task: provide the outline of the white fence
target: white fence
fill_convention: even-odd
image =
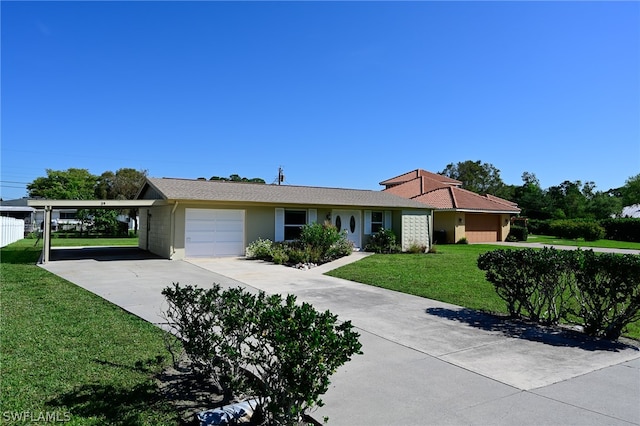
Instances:
[[[23,219],[16,219],[16,218],[0,216],[0,247],[4,247],[12,243],[24,238],[24,233],[25,227]]]

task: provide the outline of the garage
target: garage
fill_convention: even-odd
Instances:
[[[244,229],[245,210],[219,209],[194,209],[188,208],[185,212],[185,256],[193,258],[200,257],[218,257],[243,256],[245,251],[244,240],[245,227]]]
[[[465,231],[465,235],[469,243],[490,242],[500,241],[500,216],[493,214],[471,214],[467,213],[465,216],[466,227]]]

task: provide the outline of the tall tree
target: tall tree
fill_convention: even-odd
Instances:
[[[107,177],[111,183],[108,193],[110,199],[134,199],[144,184],[147,174],[147,170],[138,170],[131,168],[122,168],[117,170],[114,174],[110,172],[106,172],[102,175]],[[128,218],[134,222],[134,231],[137,235],[138,229],[138,223],[137,219],[138,215],[138,209],[128,209],[127,212]]]
[[[131,168],[121,168],[115,172],[113,184],[113,195],[115,199],[134,199],[140,189],[141,189],[145,182],[148,172],[147,170],[138,170]]]
[[[26,186],[30,197],[39,197],[51,199],[86,200],[95,199],[95,188],[98,177],[90,173],[87,169],[70,168],[67,170],[58,170],[46,169],[47,177],[39,177]]]
[[[640,174],[631,177],[626,181],[624,186],[619,189],[622,198],[622,202],[624,206],[628,206],[638,204],[640,204]]]
[[[580,180],[572,182],[570,181],[565,181],[559,185],[550,187],[547,191],[547,200],[552,212],[552,218],[558,219],[562,219],[566,218],[571,219],[586,217],[586,209],[588,200],[587,195],[591,194],[594,186],[592,182],[589,182],[584,186]]]
[[[533,219],[544,219],[550,217],[545,207],[546,207],[545,199],[546,195],[545,191],[540,187],[540,183],[535,174],[527,172],[523,172],[522,177],[523,185],[516,188],[513,201],[517,203],[521,210],[521,215]]]
[[[505,186],[500,176],[500,171],[495,167],[488,163],[481,163],[481,161],[474,161],[468,160],[457,164],[449,163],[446,167],[440,174],[460,181],[462,182],[461,188],[480,194],[496,194]]]

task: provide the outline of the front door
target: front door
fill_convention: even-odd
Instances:
[[[361,247],[361,212],[356,210],[333,210],[332,215],[333,219],[332,222],[338,229],[338,231],[346,231],[348,240],[352,242],[355,248],[358,249]]]

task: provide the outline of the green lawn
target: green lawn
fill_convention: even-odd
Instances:
[[[100,238],[58,238],[54,233],[51,240],[52,247],[72,247],[95,246],[138,246],[139,237]],[[43,244],[42,240],[32,239],[24,239],[21,244],[28,245],[30,240],[32,246],[35,245],[41,249]]]
[[[144,425],[178,424],[178,416],[157,394],[153,376],[171,361],[164,346],[163,333],[160,329],[124,311],[118,307],[35,265],[41,248],[33,246],[34,240],[22,240],[0,250],[1,297],[0,326],[0,411],[3,420],[22,419],[18,423],[28,424],[41,418],[68,420],[75,425],[121,424]]]
[[[496,249],[517,249],[512,247],[474,244],[472,245],[438,245],[436,254],[402,254],[384,255],[376,254],[328,272],[327,275],[333,276],[379,287],[402,292],[491,313],[507,313],[506,305],[497,295],[492,284],[485,280],[483,272],[476,265],[479,254]],[[630,325],[625,336],[640,340],[640,320]]]
[[[604,239],[593,241],[586,241],[583,239],[570,240],[566,239],[561,239],[556,237],[541,235],[529,235],[527,242],[554,245],[564,245],[582,247],[587,249],[591,247],[609,248],[630,249],[640,250],[640,243],[608,240]]]

